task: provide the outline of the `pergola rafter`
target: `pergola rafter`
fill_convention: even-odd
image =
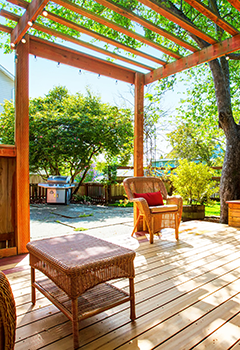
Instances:
[[[26,10],[24,14],[20,19],[19,22],[13,30],[11,34],[11,42],[15,45],[19,42],[32,24],[37,18],[38,16],[42,11],[49,0],[33,0],[29,5]]]
[[[144,27],[166,38],[187,49],[193,52],[198,51],[198,50],[195,46],[190,44],[184,40],[164,29],[163,29],[149,21],[137,15],[133,12],[117,4],[110,0],[95,0],[100,4],[101,4],[115,12],[116,12],[125,17],[135,22],[140,24]]]
[[[228,0],[229,3],[239,11],[240,11],[240,1],[238,0]]]
[[[181,58],[181,55],[178,54],[173,51],[168,49],[161,45],[151,40],[150,40],[143,36],[135,32],[117,24],[112,21],[108,20],[101,16],[97,15],[90,11],[86,10],[79,6],[67,0],[61,1],[63,0],[55,0],[55,4],[56,3],[74,12],[91,19],[114,30],[115,30],[124,34],[156,49],[163,52],[168,55],[173,57],[177,59]]]
[[[174,13],[169,9],[157,3],[156,1],[152,0],[138,0],[142,3],[150,8],[163,16],[173,22],[177,24],[182,28],[189,32],[189,33],[193,34],[202,39],[210,44],[212,44],[216,43],[216,40],[209,35],[208,35],[194,25],[190,23],[175,13]]]
[[[234,28],[233,26],[228,23],[217,14],[215,13],[211,10],[208,7],[198,0],[185,0],[186,2],[211,20],[221,28],[223,29],[230,34],[234,36],[235,35],[239,34],[239,31]]]
[[[17,23],[13,28],[12,22],[0,25],[0,31],[10,34],[12,46],[16,48],[16,121],[15,146],[0,146],[0,157],[16,159],[16,173],[12,174],[16,190],[12,196],[11,208],[15,208],[15,230],[16,253],[20,254],[26,251],[26,243],[30,240],[29,219],[30,208],[29,203],[29,182],[28,178],[29,160],[28,130],[29,126],[28,98],[29,54],[58,62],[135,85],[134,168],[134,176],[143,176],[143,132],[144,112],[143,105],[145,85],[195,66],[235,52],[240,50],[240,37],[239,30],[199,0],[184,0],[197,17],[204,18],[206,31],[178,14],[184,1],[169,8],[155,0],[139,0],[140,5],[146,12],[155,11],[153,20],[139,15],[134,9],[126,8],[112,0],[96,0],[97,6],[102,5],[108,14],[108,18],[87,9],[84,3],[81,7],[73,1],[65,0],[50,1],[46,0],[33,0],[29,2],[22,0],[7,0],[6,2],[25,10],[22,16],[17,15],[14,10],[7,11],[7,8],[0,11],[0,16]],[[221,40],[212,36],[211,31],[207,29],[217,26],[226,32]],[[173,33],[162,25],[157,25],[161,17],[179,31]],[[235,13],[240,10],[240,0],[228,0],[229,5]],[[114,13],[127,19],[125,26],[114,21]],[[199,49],[194,43],[204,43],[204,49]],[[93,29],[84,25],[90,21],[94,23]],[[91,55],[84,52],[85,48],[93,51]],[[86,41],[79,38],[82,34],[87,36]],[[88,42],[89,37],[98,42]],[[59,39],[64,41],[63,45],[59,43]],[[109,57],[116,61],[109,61]],[[104,57],[99,58],[99,53]],[[108,46],[107,50],[103,45]],[[114,33],[115,37],[110,37]],[[47,40],[45,34],[49,36]]]
[[[64,41],[68,41],[83,47],[85,47],[92,50],[111,57],[115,59],[124,61],[125,62],[142,68],[148,70],[153,70],[153,67],[151,67],[140,62],[135,61],[131,59],[117,54],[112,52],[93,45],[89,43],[76,38],[67,34],[64,34],[60,32],[40,24],[34,23],[33,26],[36,29],[47,34],[51,35],[64,40]],[[1,15],[6,18],[11,20],[14,21],[18,22],[20,18],[21,17],[17,15],[4,10],[1,10]],[[2,29],[2,31],[8,30],[6,31],[12,32],[12,29],[5,26],[5,29]]]

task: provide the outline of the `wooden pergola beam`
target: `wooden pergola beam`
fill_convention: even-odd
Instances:
[[[72,49],[67,48],[61,45],[56,44],[48,42],[40,38],[30,37],[29,53],[33,55],[75,67],[79,69],[83,69],[89,71],[112,78],[117,80],[122,81],[133,84],[135,76],[135,71],[120,66],[110,62],[106,62],[102,60],[86,54],[81,53]]]
[[[84,9],[74,3],[67,0],[55,0],[55,4],[56,3],[74,12],[91,19],[118,32],[120,32],[143,43],[160,51],[168,55],[177,59],[181,58],[182,56],[172,50],[169,49],[135,32],[115,23],[115,22],[109,20],[104,18],[104,17],[97,15],[91,11]]]
[[[63,18],[57,15],[48,12],[48,18],[58,23],[77,31],[95,38],[96,39],[105,42],[118,48],[122,49],[126,51],[142,57],[155,62],[159,64],[164,65],[166,64],[166,62],[162,60],[151,55],[145,53],[141,51],[128,46],[117,41],[113,39],[107,37],[103,35],[86,28],[71,21]]]
[[[185,0],[187,3],[200,12],[205,16],[211,20],[221,28],[223,29],[230,34],[234,36],[235,35],[239,34],[239,31],[215,13],[208,8],[204,3],[199,1],[200,0]]]
[[[52,12],[48,12],[48,18],[70,28],[82,33],[90,36],[96,39],[107,43],[121,49],[125,50],[126,52],[130,52],[135,55],[156,63],[161,65],[165,65],[167,63],[166,62],[158,58],[151,55],[147,54],[142,51],[132,48],[113,39],[111,39],[101,34],[95,32],[82,26],[76,24],[68,20],[64,19],[61,17],[51,13]],[[27,1],[23,0],[8,0],[8,2],[10,2],[15,5],[19,6],[26,9],[29,3]]]
[[[195,35],[210,44],[213,44],[217,42],[216,40],[199,29],[194,25],[185,20],[181,17],[178,15],[174,13],[169,9],[168,9],[164,6],[160,5],[157,1],[153,0],[140,0],[138,1],[142,3],[156,12],[160,14],[171,21],[177,24],[184,29],[190,33]]]
[[[135,103],[134,122],[135,126],[134,131],[134,176],[143,176],[143,138],[144,116],[144,75],[140,73],[136,73],[135,78],[134,85],[135,83]]]
[[[0,31],[11,34],[11,33],[13,29],[7,26],[0,24]],[[1,16],[1,12],[0,10],[0,14]]]
[[[16,157],[16,242],[18,254],[27,253],[26,245],[30,240],[30,210],[29,187],[29,39],[27,34],[25,44],[20,42],[16,50],[16,61],[15,59],[16,66],[15,89],[15,135]]]
[[[48,34],[62,39],[92,50],[96,52],[100,53],[113,58],[127,63],[144,69],[150,71],[154,69],[154,68],[148,65],[142,63],[120,55],[115,53],[101,48],[97,46],[95,46],[89,43],[73,37],[67,34],[63,34],[60,32],[49,28],[39,24],[34,24],[34,28],[40,31],[44,32]]]
[[[239,11],[240,11],[240,1],[238,0],[228,0],[229,3]]]
[[[49,0],[32,0],[25,12],[21,17],[18,23],[11,33],[11,44],[16,45],[20,41],[27,31],[31,24],[29,23],[33,23],[42,11]]]
[[[143,138],[144,132],[144,75],[136,72],[135,79],[135,99],[134,108],[135,106],[134,113],[134,126],[135,124],[134,131],[134,176],[144,176],[143,167],[144,141]],[[143,227],[142,222],[138,222],[139,210],[134,203],[134,227],[138,221],[137,228],[136,226],[137,231],[141,231]]]
[[[64,40],[87,48],[100,53],[118,60],[124,61],[125,62],[142,68],[150,71],[154,69],[153,67],[143,64],[140,62],[135,61],[129,58],[125,57],[93,45],[71,36],[67,34],[62,33],[47,27],[36,23],[34,23],[33,27],[37,30],[48,34]],[[0,15],[11,20],[15,21],[19,21],[20,17],[20,16],[4,10],[0,10]]]
[[[187,49],[193,52],[199,51],[197,50],[199,49],[184,40],[180,38],[166,30],[145,19],[144,18],[139,16],[133,12],[122,6],[110,0],[96,0],[98,3],[127,18],[140,24],[144,27],[166,38]]]
[[[164,67],[159,68],[145,75],[145,84],[148,84],[160,79],[164,78],[187,69],[212,60],[225,55],[229,54],[238,50],[240,50],[240,34],[225,40],[224,41],[207,47],[198,52],[194,53],[175,62],[169,64]]]

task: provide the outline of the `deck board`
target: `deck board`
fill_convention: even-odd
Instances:
[[[202,222],[192,222],[181,225],[180,240],[175,242],[173,235],[168,233],[160,238],[156,238],[153,245],[149,245],[148,238],[140,240],[136,247],[136,238],[131,238],[136,251],[135,268],[136,273],[135,282],[136,313],[137,317],[136,322],[131,322],[129,316],[130,312],[128,303],[123,304],[79,322],[80,342],[80,348],[86,350],[100,349],[105,350],[119,349],[123,350],[134,349],[142,350],[155,349],[173,350],[180,349],[239,349],[240,334],[240,231],[225,225]],[[6,273],[12,288],[16,304],[17,314],[17,325],[15,350],[23,349],[66,350],[73,348],[72,326],[70,321],[38,291],[36,304],[33,308],[31,302],[30,270],[28,264],[28,256],[0,259],[0,269]],[[120,279],[111,282],[116,286],[128,292],[128,279]],[[129,247],[129,236],[126,241]]]

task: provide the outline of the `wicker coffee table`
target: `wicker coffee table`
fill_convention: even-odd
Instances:
[[[36,288],[43,294],[67,316],[72,322],[73,327],[74,349],[78,348],[79,342],[78,321],[86,318],[101,312],[130,300],[130,316],[131,320],[135,320],[134,277],[134,267],[133,263],[135,256],[135,252],[131,250],[85,234],[80,233],[78,234],[70,235],[34,241],[27,244],[30,256],[32,295],[32,303],[35,304],[36,300]],[[114,279],[124,277],[129,278],[129,294],[105,282]],[[37,281],[35,279],[35,269],[40,270],[45,276]]]

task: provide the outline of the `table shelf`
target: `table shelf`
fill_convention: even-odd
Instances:
[[[130,301],[130,295],[124,291],[119,289],[112,285],[108,283],[102,283],[85,292],[85,293],[78,297],[78,321],[100,313],[120,304]],[[56,306],[72,321],[72,301],[66,294],[66,293],[56,286],[56,284],[47,278],[45,278],[40,281],[35,281],[33,285],[36,288],[50,300]]]

